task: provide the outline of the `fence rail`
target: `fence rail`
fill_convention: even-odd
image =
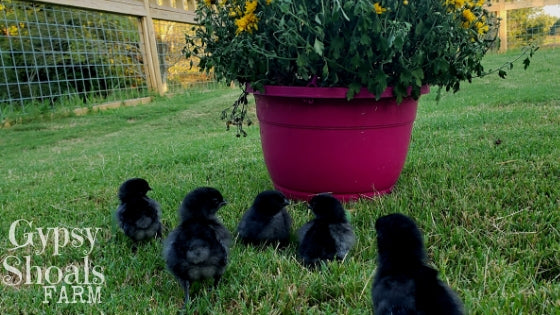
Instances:
[[[184,35],[195,23],[195,0],[1,0],[0,5],[0,122],[11,112],[28,112],[37,107],[53,108],[61,100],[73,103],[77,108],[87,104],[145,97],[151,93],[163,94],[181,90],[199,81],[208,82],[211,78],[195,70],[189,70],[189,61],[185,59],[181,51],[184,45]],[[486,7],[502,18],[500,32],[500,51],[514,46],[516,40],[531,40],[537,36],[526,32],[545,32],[543,25],[524,27],[531,30],[511,31],[519,22],[510,21],[517,11],[549,5],[560,5],[560,0],[494,0]],[[548,33],[539,35],[553,45],[560,45],[560,18],[553,26],[550,19],[545,21]]]
[[[158,19],[186,23],[195,24],[194,17],[195,0],[181,1],[174,1],[168,0],[164,1],[140,0],[50,0],[35,0],[38,2],[74,7],[84,9],[88,9],[141,17],[150,17],[154,19]]]

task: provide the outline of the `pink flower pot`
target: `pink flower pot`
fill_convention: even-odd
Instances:
[[[388,89],[383,93],[379,101],[364,88],[350,101],[346,100],[346,88],[331,88],[266,86],[264,92],[250,91],[254,94],[259,122],[264,160],[275,188],[293,199],[308,200],[315,194],[328,191],[343,201],[382,194],[389,193],[397,181],[405,162],[417,108],[417,101],[408,96],[398,105],[392,95],[392,90]],[[428,87],[423,87],[422,94],[429,92]]]

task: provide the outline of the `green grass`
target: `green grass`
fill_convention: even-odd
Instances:
[[[375,219],[384,214],[402,212],[414,217],[424,233],[430,260],[441,272],[441,277],[457,291],[470,314],[557,314],[560,307],[560,59],[559,50],[544,50],[537,53],[530,68],[524,72],[518,63],[506,81],[493,76],[467,83],[458,94],[444,94],[440,102],[435,103],[435,91],[421,99],[407,163],[393,193],[382,197],[346,204],[359,240],[344,263],[333,263],[323,270],[311,272],[302,267],[295,258],[296,243],[283,250],[260,249],[234,243],[226,273],[217,289],[209,292],[210,282],[198,284],[191,289],[192,303],[189,310],[196,314],[371,314],[371,277],[376,266]],[[25,233],[52,227],[81,228],[101,228],[93,250],[88,257],[93,267],[101,268],[105,279],[101,289],[101,304],[57,304],[56,299],[46,304],[43,284],[0,285],[0,307],[2,314],[146,314],[173,314],[181,307],[183,291],[166,269],[161,256],[162,243],[154,241],[142,246],[136,254],[131,254],[129,241],[115,229],[112,214],[117,205],[116,191],[126,178],[137,176],[146,178],[154,189],[149,195],[162,204],[164,224],[173,228],[177,223],[177,207],[186,193],[197,186],[210,185],[219,189],[230,203],[218,213],[228,229],[234,231],[240,217],[258,191],[273,188],[261,157],[258,126],[247,127],[248,137],[239,139],[218,119],[220,111],[236,98],[238,90],[220,89],[159,99],[150,104],[95,113],[79,117],[40,118],[0,130],[0,214],[0,267],[2,279],[8,275],[4,263],[25,271],[25,257],[29,255],[32,265],[46,269],[54,265],[64,271],[70,265],[83,269],[86,245],[64,248],[55,256],[52,238],[43,254],[37,234],[34,247],[14,249],[8,238],[9,226],[18,219],[32,221],[33,227],[21,226],[17,233],[19,243],[24,241]],[[295,230],[311,217],[303,203],[290,205]],[[512,55],[492,55],[487,58],[488,65],[497,65]]]

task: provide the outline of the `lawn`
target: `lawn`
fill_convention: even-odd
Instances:
[[[393,194],[346,204],[358,241],[344,262],[335,262],[318,271],[308,271],[296,260],[296,242],[282,250],[249,247],[235,242],[230,253],[230,262],[220,285],[212,291],[210,281],[192,286],[189,312],[200,314],[371,314],[370,281],[376,265],[375,219],[382,215],[398,211],[414,217],[423,232],[430,261],[440,272],[440,277],[458,292],[470,314],[558,314],[560,298],[560,49],[539,50],[526,72],[519,63],[504,81],[495,76],[475,80],[455,94],[444,94],[438,103],[434,92],[421,98],[408,158]],[[133,255],[129,241],[115,227],[112,215],[117,206],[117,187],[129,177],[145,177],[153,188],[149,195],[162,205],[163,223],[170,229],[178,223],[177,208],[187,192],[198,186],[208,185],[218,188],[230,203],[218,212],[226,227],[233,233],[240,217],[258,192],[273,188],[261,156],[258,126],[247,127],[248,137],[237,138],[219,119],[220,111],[234,101],[239,91],[225,88],[160,98],[149,104],[74,116],[41,117],[0,130],[0,259],[1,263],[0,307],[2,314],[174,314],[182,305],[183,291],[165,267],[161,256],[162,244],[156,240],[145,244]],[[312,217],[303,203],[294,202],[289,208],[296,230]],[[513,55],[489,55],[486,64],[496,66]]]

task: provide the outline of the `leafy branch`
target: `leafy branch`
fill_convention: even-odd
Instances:
[[[249,92],[247,92],[246,88],[242,87],[242,92],[236,101],[230,106],[221,111],[221,119],[226,121],[226,130],[229,131],[231,126],[235,126],[237,130],[236,136],[238,137],[242,136],[246,138],[247,134],[243,127],[244,120],[248,126],[252,125],[252,122],[247,116],[248,98]]]

